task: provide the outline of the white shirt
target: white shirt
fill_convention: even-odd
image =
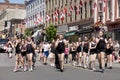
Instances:
[[[44,44],[43,47],[44,51],[49,51],[50,45],[48,44]]]

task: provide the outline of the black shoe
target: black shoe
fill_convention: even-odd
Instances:
[[[112,69],[112,66],[110,66],[109,69]]]
[[[102,69],[101,63],[99,66],[100,69]]]
[[[61,72],[63,72],[63,69],[60,69]]]
[[[107,68],[107,63],[105,63],[105,68]]]
[[[44,63],[44,65],[47,65],[47,63]]]
[[[101,72],[104,73],[104,69],[103,68]]]

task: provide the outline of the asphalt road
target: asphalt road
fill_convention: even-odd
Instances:
[[[37,60],[37,65],[36,70],[35,70],[32,72],[23,72],[23,70],[19,70],[21,71],[15,73],[12,71],[14,67],[13,68],[14,62],[14,58],[12,59],[8,59],[7,56],[2,54],[2,56],[0,53],[0,80],[120,80],[120,67],[117,66],[119,65],[115,66],[114,66],[112,70],[107,69],[106,68],[105,73],[104,73],[99,72],[99,69],[98,72],[94,72],[86,69],[87,70],[77,67],[73,67],[69,65],[65,65],[65,71],[63,72],[61,72],[53,67],[48,66],[50,65],[45,66],[43,65],[38,61]]]

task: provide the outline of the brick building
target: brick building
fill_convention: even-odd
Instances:
[[[66,33],[66,37],[67,36],[71,35],[70,36],[74,35],[75,31],[81,30],[79,31],[81,32],[78,32],[82,34],[83,32],[86,36],[87,34],[85,33],[90,33],[92,30],[94,22],[94,9],[93,11],[94,5],[93,7],[94,3],[94,0],[46,0],[46,15],[49,16],[49,20],[46,21],[46,26],[50,26],[48,25],[51,24],[51,23],[57,26],[58,32],[58,34],[62,34]]]
[[[26,15],[25,10],[25,5],[23,4],[14,3],[10,3],[9,0],[4,0],[4,2],[0,2],[0,31],[3,31],[1,32],[5,31],[5,33],[11,33],[9,35],[13,36],[17,33],[23,34],[24,32],[25,25],[22,23],[25,17],[25,13]],[[5,25],[5,22],[7,22],[7,25]],[[21,14],[22,12],[22,16]]]
[[[104,23],[108,29],[108,33],[116,40],[120,40],[119,33],[120,35],[120,0],[95,0],[95,2],[97,5],[96,4],[95,15],[95,22],[99,22],[101,19],[102,23]]]

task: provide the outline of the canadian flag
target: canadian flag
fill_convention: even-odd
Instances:
[[[39,17],[38,20],[41,24],[43,21],[42,17]]]
[[[106,10],[106,0],[103,0],[104,4],[103,2],[103,12],[107,11]]]
[[[68,14],[69,18],[71,15],[71,11],[69,11]]]
[[[79,3],[82,8],[83,4],[82,0],[80,0],[80,1]]]
[[[70,10],[71,11],[73,11],[73,7],[71,5]]]
[[[46,21],[49,21],[51,18],[49,15],[46,15]]]
[[[95,9],[97,5],[96,2],[93,4],[92,13],[94,13],[94,9]]]
[[[62,11],[61,13],[61,16],[60,17],[61,21],[64,21],[65,17],[65,15]]]
[[[38,25],[40,23],[38,21],[34,21],[34,24]]]
[[[65,13],[67,13],[67,8],[65,7],[63,11]]]

